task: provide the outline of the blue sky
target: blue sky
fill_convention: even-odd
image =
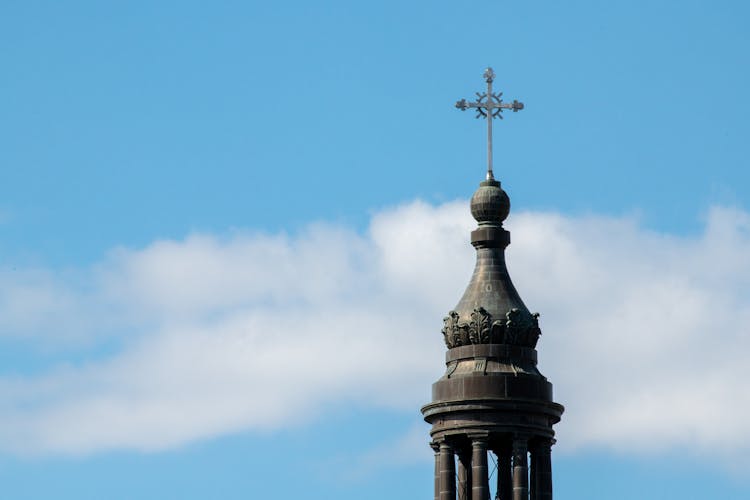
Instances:
[[[442,368],[441,318],[461,296],[473,266],[467,200],[484,174],[485,125],[452,105],[482,88],[482,70],[493,65],[498,89],[527,106],[496,125],[495,170],[512,200],[509,270],[528,306],[542,313],[541,368],[555,385],[557,399],[566,406],[553,459],[557,499],[750,498],[750,394],[743,381],[750,352],[749,169],[750,8],[743,2],[375,2],[6,2],[0,5],[0,389],[0,478],[4,498],[402,498],[432,498],[432,468],[427,429],[418,412]]]

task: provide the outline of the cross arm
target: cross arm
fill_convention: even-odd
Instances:
[[[501,103],[498,107],[505,109],[512,109],[514,113],[525,108],[523,103],[516,100],[514,100],[510,103]]]
[[[455,105],[455,107],[464,111],[469,108],[474,108],[478,106],[478,104],[476,103],[469,103],[466,99],[462,99],[458,101],[457,101]]]
[[[488,108],[488,104],[483,102],[470,102],[465,99],[462,99],[456,102],[455,107],[464,111],[469,108],[482,109],[486,109]],[[489,105],[493,108],[500,107],[497,105]]]
[[[486,109],[497,109],[497,108],[513,110],[515,112],[524,109],[524,104],[516,100],[509,103],[502,102],[498,104],[492,103],[487,103],[469,102],[465,99],[462,99],[456,102],[455,107],[464,111],[469,108]]]

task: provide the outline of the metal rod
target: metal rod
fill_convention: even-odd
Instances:
[[[494,180],[493,167],[493,147],[492,143],[493,139],[492,126],[494,118],[493,116],[492,103],[493,96],[492,91],[492,78],[488,76],[487,81],[487,118],[486,116],[488,127],[488,150],[487,154],[488,158],[488,169],[486,179],[489,180]]]

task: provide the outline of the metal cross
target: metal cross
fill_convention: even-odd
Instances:
[[[496,93],[492,93],[492,85],[495,75],[494,71],[488,67],[485,71],[483,75],[487,83],[487,93],[482,93],[476,92],[477,98],[475,102],[467,102],[465,98],[457,101],[455,107],[464,111],[469,108],[473,108],[477,110],[476,118],[483,117],[487,119],[488,147],[487,157],[488,163],[487,180],[494,180],[493,168],[492,129],[493,118],[497,117],[503,119],[502,113],[504,109],[511,109],[515,112],[524,109],[524,104],[516,100],[511,103],[504,103],[502,100],[502,92]]]

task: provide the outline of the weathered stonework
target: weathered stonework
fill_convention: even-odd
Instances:
[[[507,344],[535,348],[541,332],[538,323],[539,313],[532,314],[520,309],[513,309],[507,312],[504,318],[493,321],[492,315],[482,307],[473,309],[470,322],[460,321],[460,315],[455,311],[450,311],[444,319],[444,326],[442,331],[446,345],[449,349],[456,347],[473,344]]]

